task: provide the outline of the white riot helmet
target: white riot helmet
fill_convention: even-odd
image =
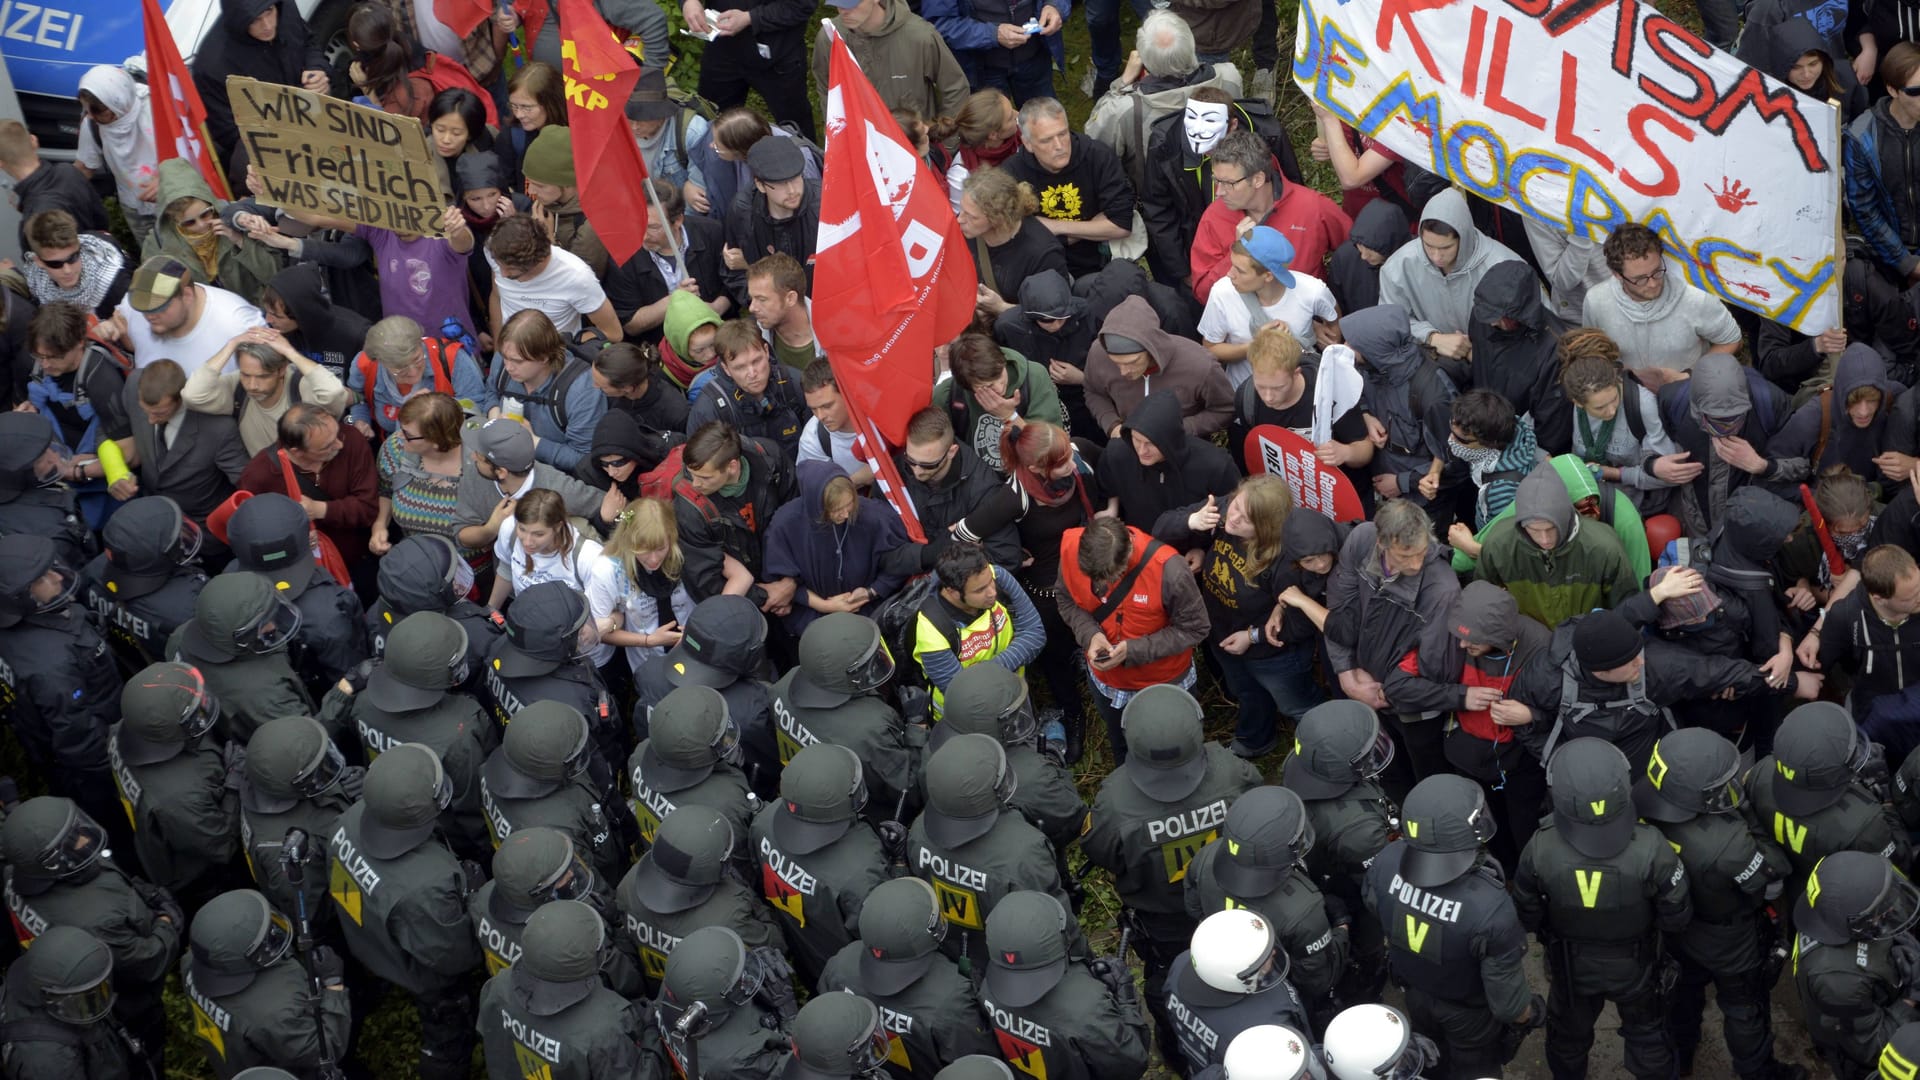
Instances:
[[[1199,979],[1214,990],[1236,995],[1258,994],[1281,982],[1288,973],[1288,957],[1278,947],[1275,931],[1267,919],[1245,908],[1215,912],[1200,923],[1191,939],[1190,960]]]
[[[1426,1068],[1437,1065],[1439,1058],[1437,1049],[1431,1040],[1415,1033],[1405,1015],[1392,1007],[1380,1004],[1360,1004],[1348,1008],[1336,1016],[1325,1029],[1322,1051],[1327,1067],[1338,1080],[1416,1080]]]
[[[1298,1080],[1312,1075],[1307,1041],[1291,1028],[1278,1025],[1262,1025],[1249,1028],[1236,1035],[1225,1051],[1223,1066],[1226,1080]]]

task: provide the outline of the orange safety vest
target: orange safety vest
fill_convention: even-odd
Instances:
[[[1169,625],[1162,594],[1166,562],[1180,556],[1172,546],[1160,545],[1131,584],[1129,593],[1100,625],[1108,641],[1115,643],[1147,637]],[[1123,665],[1103,672],[1089,668],[1090,676],[1110,688],[1129,692],[1179,680],[1193,663],[1190,649],[1140,665]],[[1092,613],[1106,602],[1107,597],[1095,595],[1090,577],[1079,568],[1077,555],[1084,528],[1068,529],[1061,538],[1060,574],[1073,600],[1084,612]],[[1153,541],[1148,534],[1129,526],[1132,548],[1128,571],[1141,562]]]

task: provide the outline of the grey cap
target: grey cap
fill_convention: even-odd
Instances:
[[[802,175],[805,167],[804,154],[796,140],[776,135],[760,139],[747,151],[747,165],[756,180],[768,182],[781,182]]]
[[[1422,780],[1410,791],[1402,807],[1402,826],[1407,848],[1400,868],[1403,878],[1418,888],[1433,888],[1459,877],[1475,864],[1486,842],[1493,836],[1494,823],[1477,782],[1456,774],[1437,774]]]
[[[1578,852],[1594,859],[1609,859],[1625,850],[1632,838],[1638,815],[1632,799],[1630,764],[1624,754],[1612,744],[1590,736],[1562,742],[1546,766],[1555,828]]]
[[[312,549],[312,522],[301,505],[282,493],[269,492],[257,494],[240,504],[227,523],[227,542],[234,552],[239,567],[262,575],[290,598],[297,598],[308,588],[318,568]]]
[[[219,717],[219,703],[207,688],[199,670],[178,660],[150,664],[123,685],[120,697],[121,721],[113,731],[121,758],[128,765],[147,765],[169,760],[183,751],[189,740],[208,730]]]
[[[1837,802],[1856,778],[1854,758],[1862,752],[1862,742],[1856,724],[1845,707],[1830,702],[1810,702],[1796,707],[1782,720],[1774,740],[1775,773],[1771,790],[1782,812],[1800,820]]]
[[[584,868],[578,865],[571,838],[557,829],[541,826],[514,829],[497,849],[491,861],[493,888],[489,905],[491,913],[509,923],[520,924],[550,898],[553,886],[571,867],[577,872]]]
[[[1343,699],[1320,704],[1303,715],[1296,726],[1294,750],[1283,763],[1282,782],[1306,800],[1336,799],[1367,777],[1367,770],[1392,757],[1392,738],[1383,730],[1373,709],[1358,701]]]
[[[731,825],[716,809],[689,803],[673,810],[662,819],[651,847],[632,870],[638,897],[649,910],[667,915],[688,911],[708,901],[724,879],[726,863],[732,856],[736,839]]]
[[[1313,833],[1299,794],[1283,787],[1264,785],[1245,792],[1229,807],[1218,842],[1223,848],[1211,863],[1217,883],[1230,895],[1243,898],[1269,895],[1289,877],[1297,863],[1304,858],[1313,843]]]
[[[585,769],[593,753],[587,719],[576,709],[561,702],[548,700],[528,704],[513,716],[497,750],[489,756],[482,773],[490,793],[500,798],[538,798],[556,792]]]
[[[251,985],[260,971],[287,954],[292,938],[290,921],[274,909],[262,892],[243,888],[224,893],[205,903],[193,917],[189,933],[189,945],[195,986],[201,992],[216,998],[238,993]]]
[[[781,1074],[782,1080],[853,1080],[871,1075],[887,1053],[889,1038],[874,1003],[849,991],[818,993],[803,1006],[790,1024],[791,1054]]]
[[[819,743],[802,748],[782,771],[780,779],[781,801],[773,807],[769,826],[775,844],[786,854],[801,855],[815,853],[845,836],[860,811],[865,792],[862,761],[850,748],[837,744]]]
[[[747,597],[723,594],[698,602],[686,621],[682,639],[666,655],[668,680],[676,686],[697,685],[718,688],[728,686],[754,670],[763,654],[768,630],[764,613]]]
[[[367,852],[378,859],[396,859],[429,838],[446,804],[441,797],[442,792],[450,796],[450,783],[438,757],[430,747],[419,743],[403,743],[382,753],[368,768],[363,789],[365,812],[360,823]]]
[[[803,630],[798,649],[798,667],[790,684],[792,698],[796,704],[809,708],[834,708],[873,688],[856,685],[853,675],[854,670],[885,647],[878,625],[870,618],[854,612],[833,612],[816,619]]]
[[[928,800],[921,819],[928,837],[940,846],[951,849],[967,844],[990,832],[1010,797],[1013,775],[1000,742],[986,735],[961,735],[950,740],[928,759],[926,784]]]
[[[1666,823],[1688,822],[1700,814],[1732,813],[1744,797],[1739,780],[1741,761],[1738,749],[1724,737],[1708,728],[1692,727],[1671,731],[1656,741],[1645,774],[1634,782],[1634,801],[1641,818]]]
[[[496,467],[518,476],[531,471],[535,462],[535,447],[531,429],[526,425],[509,417],[498,417],[482,422],[467,421],[462,430],[462,443],[465,449]]]
[[[886,999],[898,994],[925,975],[935,962],[947,925],[940,915],[938,897],[931,885],[922,879],[910,877],[889,880],[874,888],[863,904],[857,923],[862,949],[857,958],[863,987],[870,993]]]
[[[259,726],[249,740],[244,768],[248,786],[245,793],[249,807],[264,813],[281,813],[295,806],[302,797],[295,783],[310,773],[325,759],[332,744],[324,728],[312,717],[278,717]]]
[[[1163,683],[1139,691],[1124,707],[1121,721],[1129,755],[1122,766],[1128,779],[1150,798],[1162,803],[1175,803],[1190,796],[1204,779],[1207,767],[1204,731],[1204,711],[1188,691]]]
[[[437,705],[465,676],[468,641],[466,631],[458,622],[440,613],[422,611],[404,617],[391,631],[384,654],[372,672],[364,692],[372,704],[389,713],[413,712]]]
[[[984,986],[994,1005],[1025,1008],[1040,1000],[1065,976],[1068,960],[1067,926],[1070,915],[1057,899],[1047,893],[1017,890],[1000,899],[986,919],[985,932],[989,963]]]
[[[537,1016],[553,1015],[587,997],[596,988],[608,934],[601,917],[591,906],[576,900],[553,900],[541,906],[527,920],[521,935],[522,954],[510,969],[509,977],[515,990],[524,995],[529,1011]]]
[[[666,793],[684,790],[706,780],[724,756],[723,741],[731,723],[729,707],[720,692],[707,686],[689,685],[676,688],[653,706],[649,723],[649,736],[641,755],[641,767],[649,786]]]

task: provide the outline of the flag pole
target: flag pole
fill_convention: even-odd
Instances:
[[[684,281],[687,275],[687,270],[683,253],[669,218],[664,213],[650,177],[641,182],[653,213],[663,226],[679,279]],[[675,123],[682,122],[677,117]]]

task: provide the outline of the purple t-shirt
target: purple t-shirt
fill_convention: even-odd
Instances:
[[[457,318],[470,336],[476,333],[467,302],[468,288],[467,276],[468,256],[455,251],[445,239],[425,236],[405,240],[393,231],[361,225],[354,231],[372,247],[379,276],[382,310],[386,316],[402,315],[416,320],[427,334],[438,336],[447,317]]]

